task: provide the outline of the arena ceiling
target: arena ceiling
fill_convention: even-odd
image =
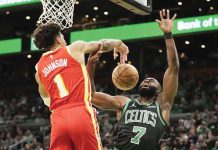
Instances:
[[[109,23],[113,25],[121,18],[130,18],[131,23],[135,23],[150,22],[155,20],[158,16],[158,11],[163,8],[171,9],[172,13],[177,13],[179,18],[189,17],[194,16],[201,16],[211,14],[218,14],[218,1],[216,0],[153,0],[153,13],[147,16],[142,16],[136,15],[107,0],[79,0],[75,7],[75,11],[74,20],[75,26],[79,24],[85,20],[93,21],[93,18],[95,18],[97,22],[104,20],[108,21]],[[0,9],[0,39],[10,38],[17,37],[27,38],[31,34],[35,27],[36,22],[42,11],[41,3],[37,3],[39,4],[25,6],[23,7]],[[218,46],[216,44],[218,40],[218,36],[217,32],[211,32],[207,33],[194,35],[183,36],[176,38],[177,46],[180,53],[184,52],[190,59],[190,61],[194,59],[203,59],[207,56],[213,57],[217,57]],[[157,40],[139,41],[140,45],[143,45],[144,49],[153,49],[158,52],[160,49],[164,49],[164,45],[163,40],[159,39]],[[187,40],[191,44],[184,44]],[[98,7],[98,9],[94,11],[94,7]],[[205,45],[205,48],[202,48],[202,45]]]
[[[210,14],[216,14],[218,10],[218,0],[160,0],[162,1],[157,0],[153,0],[153,13],[147,16],[142,16],[136,15],[107,0],[78,0],[78,4],[75,5],[75,12],[74,19],[75,24],[80,23],[88,14],[89,20],[97,19],[95,21],[107,20],[111,22],[117,21],[118,19],[127,17],[131,19],[134,23],[154,21],[158,16],[158,11],[163,8],[168,8],[174,13],[178,13],[178,18],[182,18],[186,17],[203,15]],[[35,27],[36,22],[42,11],[42,7],[40,3],[33,5],[29,5],[23,6],[0,9],[0,28],[5,30],[0,30],[0,38],[4,38],[11,37],[15,36],[20,33],[30,33]],[[98,8],[97,10],[94,10],[94,6]],[[104,15],[106,11],[109,15]]]

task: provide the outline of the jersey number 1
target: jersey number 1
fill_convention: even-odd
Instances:
[[[137,133],[135,137],[133,138],[131,138],[131,143],[135,144],[139,144],[141,138],[146,132],[146,128],[137,126],[134,126],[133,128],[133,132],[136,133]]]
[[[57,74],[54,79],[54,81],[56,84],[58,88],[59,92],[60,99],[61,98],[62,98],[69,95],[69,93],[67,89],[66,88],[65,84],[61,75],[62,74]]]

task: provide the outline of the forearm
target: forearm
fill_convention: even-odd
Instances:
[[[115,108],[112,96],[107,95],[107,94],[96,92],[94,81],[94,75],[96,66],[96,62],[93,62],[89,61],[87,65],[87,71],[89,75],[90,79],[92,94],[92,103],[96,106],[102,109],[109,110],[115,110]]]
[[[102,52],[103,51],[104,52],[108,52],[113,50],[115,48],[122,45],[124,43],[120,40],[116,39],[103,39],[99,41],[102,42],[103,46]]]
[[[44,104],[48,106],[49,108],[50,106],[50,100],[51,102],[50,97],[40,85],[39,87],[39,93],[41,97],[43,100]]]
[[[109,52],[111,51],[116,47],[120,46],[124,43],[120,40],[114,39],[101,39],[103,40],[97,41],[87,42],[83,48],[83,52],[85,53],[89,53],[99,50],[100,48],[102,52]]]
[[[127,100],[127,98],[126,97],[122,97],[121,100],[117,98],[119,96],[112,96],[108,94],[100,92],[95,92],[92,96],[92,103],[96,106],[103,109],[107,110],[111,110],[116,111],[122,110],[122,109],[125,104]]]
[[[91,86],[92,93],[96,92],[95,88],[94,79],[94,75],[96,66],[96,62],[92,62],[88,61],[87,66],[86,66],[88,74],[89,74]]]
[[[101,97],[101,93],[97,92],[95,92],[92,96],[92,101],[93,105],[94,105],[99,108],[102,109],[107,110],[111,110],[111,111],[115,110],[115,109],[112,103],[105,98],[106,97]]]
[[[177,51],[175,43],[173,38],[168,38],[170,37],[166,38],[165,36],[165,40],[167,51],[167,55],[168,67],[175,70],[179,70],[179,60]]]
[[[50,97],[46,97],[46,98],[41,95],[40,95],[43,100],[44,104],[49,107],[50,107],[50,103],[51,101]]]

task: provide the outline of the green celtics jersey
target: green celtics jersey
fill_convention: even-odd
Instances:
[[[113,149],[124,150],[154,150],[157,148],[159,141],[163,134],[166,128],[166,123],[162,117],[162,116],[159,105],[157,102],[153,102],[149,105],[141,104],[137,101],[129,101],[124,107],[123,109],[122,116],[118,123],[118,132],[117,139],[115,142],[115,148]]]

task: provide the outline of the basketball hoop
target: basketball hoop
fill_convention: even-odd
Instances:
[[[54,23],[55,23],[61,26],[62,30],[68,28],[72,27],[73,21],[74,5],[76,1],[77,0],[41,0],[43,7],[43,12],[39,18],[39,20],[37,21],[39,24]]]

